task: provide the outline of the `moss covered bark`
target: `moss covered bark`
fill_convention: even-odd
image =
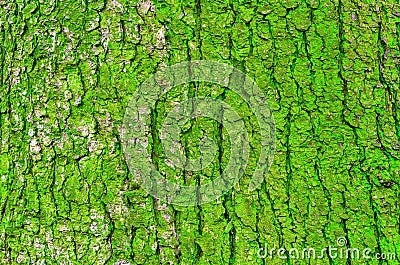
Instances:
[[[337,238],[345,237],[350,248],[370,248],[375,252],[400,254],[399,192],[400,146],[399,50],[400,6],[396,1],[361,2],[347,1],[140,1],[0,1],[0,260],[5,264],[27,264],[44,261],[49,264],[398,264],[399,260],[306,259],[302,260],[257,257],[257,251],[266,244],[271,248],[294,248],[335,246]],[[203,171],[194,173],[171,169],[165,162],[157,133],[166,112],[177,102],[193,96],[208,95],[225,101],[241,112],[251,135],[252,158],[241,183],[218,201],[197,207],[174,207],[152,198],[133,181],[133,173],[128,171],[121,146],[120,131],[125,109],[136,88],[151,74],[163,67],[184,61],[199,60],[216,60],[233,65],[253,78],[264,92],[273,111],[277,132],[277,143],[274,162],[261,188],[251,193],[246,190],[256,158],[259,138],[251,111],[228,89],[200,83],[177,88],[160,100],[152,117],[153,135],[150,140],[154,162],[165,175],[187,184],[205,183],[220,173],[228,159],[229,141],[224,130],[217,122],[206,119],[195,119],[183,129],[182,140],[188,156],[197,157],[201,152],[195,147],[204,135],[212,136],[218,147],[215,163]]]

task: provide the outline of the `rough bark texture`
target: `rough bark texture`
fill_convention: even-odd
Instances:
[[[400,250],[399,195],[400,143],[399,53],[400,5],[396,1],[360,2],[340,0],[328,1],[159,1],[65,1],[56,0],[12,1],[2,0],[0,4],[0,178],[0,260],[5,264],[28,264],[44,261],[51,264],[399,264]],[[224,130],[216,121],[198,118],[183,129],[182,138],[189,156],[198,157],[197,142],[206,134],[211,135],[219,145],[215,163],[202,172],[175,171],[166,165],[157,133],[164,113],[171,109],[174,102],[197,95],[208,95],[224,100],[240,110],[251,133],[252,158],[242,182],[218,201],[197,207],[174,207],[155,200],[136,184],[127,168],[121,146],[119,131],[126,106],[139,84],[160,68],[179,62],[198,59],[217,60],[230,64],[248,73],[264,91],[273,111],[277,130],[277,144],[274,162],[261,188],[251,193],[245,188],[256,160],[258,135],[251,112],[236,95],[227,89],[204,84],[191,84],[176,89],[159,102],[152,120],[154,134],[150,138],[154,161],[160,171],[187,184],[205,183],[220,173],[228,158],[229,141]],[[371,248],[373,252],[396,253],[397,260],[301,259],[257,258],[257,251],[266,244],[271,248],[294,248],[335,246],[338,237],[345,237],[350,248]]]

